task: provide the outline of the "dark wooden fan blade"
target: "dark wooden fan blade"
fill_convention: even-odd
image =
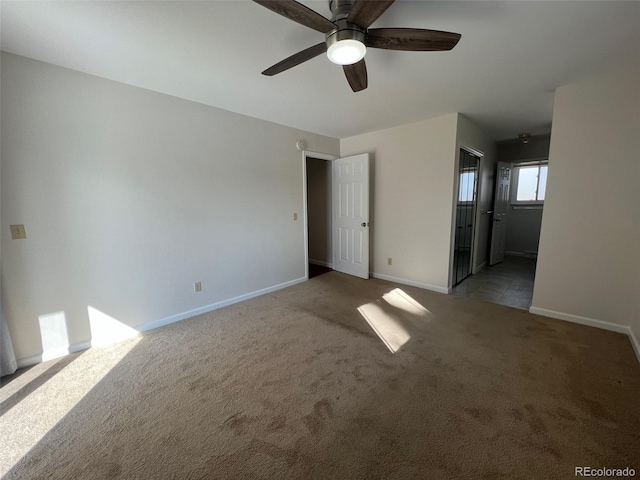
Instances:
[[[348,22],[355,24],[366,29],[372,24],[385,12],[387,8],[393,4],[395,0],[356,0],[347,18]]]
[[[411,51],[442,51],[451,50],[457,44],[461,37],[461,34],[432,30],[405,28],[381,28],[377,29],[370,29],[367,34],[366,43],[367,47],[383,49]]]
[[[354,92],[362,91],[367,88],[368,84],[368,78],[366,66],[364,58],[356,64],[348,65],[344,65],[343,67],[347,80],[351,87]]]
[[[283,16],[300,24],[316,30],[323,33],[326,33],[337,27],[332,22],[316,12],[301,4],[294,0],[252,0],[270,10]]]
[[[295,54],[276,64],[261,73],[264,75],[272,76],[294,67],[319,55],[327,51],[327,47],[325,42],[313,46]]]

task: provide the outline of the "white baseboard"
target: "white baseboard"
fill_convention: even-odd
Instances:
[[[76,353],[87,349],[91,347],[91,341],[83,341],[60,348],[46,351],[40,354],[34,355],[27,357],[21,358],[17,360],[17,367],[18,369],[26,367],[65,356],[69,354]]]
[[[529,310],[530,313],[580,324],[595,327],[620,333],[628,334],[630,331],[629,327],[616,324],[604,321],[576,315],[559,312],[537,307],[532,306]]]
[[[533,258],[537,258],[538,254],[537,252],[529,251],[522,252],[516,251],[505,251],[504,255],[522,257]]]
[[[326,267],[331,268],[333,268],[333,264],[329,262],[322,261],[320,260],[310,259],[309,258],[308,263],[312,264]]]
[[[450,289],[440,286],[427,284],[419,282],[396,277],[391,276],[374,272],[369,273],[372,277],[393,282],[425,289],[439,293],[443,293],[446,294],[450,293]]]
[[[625,326],[591,318],[559,312],[533,306],[528,309],[530,313],[589,326],[624,334],[628,335],[633,348],[639,363],[640,363],[640,344],[629,326]]]
[[[640,362],[640,342],[639,342],[637,337],[636,337],[633,332],[629,327],[629,336],[632,346],[633,347],[637,357],[639,364]]]
[[[303,277],[297,279],[262,289],[205,306],[148,323],[131,327],[139,332],[143,332],[157,328],[218,309],[227,306],[262,295],[286,288],[308,280]],[[17,367],[22,368],[40,363],[69,354],[85,350],[91,347],[91,340],[81,342],[67,346],[68,347],[45,352],[44,353],[22,358],[17,360]]]
[[[482,270],[487,266],[487,262],[486,261],[484,262],[474,269],[473,268],[472,274],[476,274]]]
[[[279,290],[307,281],[307,279],[304,277],[276,285],[218,302],[192,310],[141,325],[133,327],[140,332],[146,331],[209,312],[227,306],[256,297]]]

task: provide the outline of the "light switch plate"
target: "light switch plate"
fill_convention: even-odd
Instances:
[[[24,226],[25,225],[11,225],[10,227],[12,238],[13,240],[22,239],[26,239],[26,232]]]

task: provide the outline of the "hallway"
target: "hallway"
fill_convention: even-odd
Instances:
[[[536,258],[513,256],[505,256],[504,261],[493,266],[486,267],[476,274],[469,277],[453,288],[452,294],[460,296],[475,298],[489,302],[527,310],[531,306],[536,263]]]

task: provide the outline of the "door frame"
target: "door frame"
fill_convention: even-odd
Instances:
[[[476,232],[481,218],[481,213],[478,207],[479,199],[481,196],[483,186],[482,175],[485,163],[485,155],[482,151],[464,144],[459,144],[456,149],[452,213],[449,267],[448,291],[451,292],[453,285],[453,277],[456,224],[456,216],[459,190],[460,174],[460,150],[464,150],[473,155],[479,158],[476,188],[476,202],[474,210],[474,225],[472,235],[473,238],[471,247],[472,251],[470,256],[471,266],[471,274],[475,274],[480,270],[475,268],[479,237]]]
[[[336,155],[310,151],[306,150],[302,150],[303,189],[303,204],[304,258],[305,279],[309,280],[309,252],[308,223],[307,184],[308,180],[307,175],[307,169],[306,164],[307,158],[312,158],[332,162],[340,157]],[[330,245],[330,256],[333,266],[333,233],[332,234],[332,241]],[[329,186],[329,190],[330,198],[332,198],[332,182]],[[332,213],[330,229],[333,232],[333,215]],[[332,209],[332,203],[329,208]]]

